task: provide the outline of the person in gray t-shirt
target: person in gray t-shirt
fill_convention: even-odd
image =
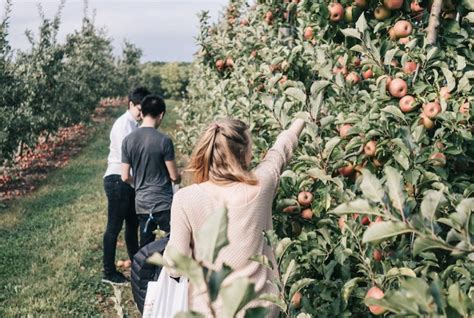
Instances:
[[[157,130],[163,119],[166,109],[165,102],[159,96],[149,95],[142,100],[141,109],[143,120],[141,127],[132,132],[122,142],[122,167],[121,176],[124,181],[133,184],[136,193],[135,204],[140,226],[140,248],[156,239],[153,231],[158,228],[169,233],[170,210],[173,196],[172,183],[179,183],[181,179],[176,167],[173,143],[170,137]],[[130,173],[130,167],[133,174],[133,178]]]

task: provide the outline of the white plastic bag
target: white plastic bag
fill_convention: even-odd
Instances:
[[[176,281],[170,277],[164,268],[163,268],[157,281],[149,282],[144,306],[143,315],[144,318],[172,318],[179,312],[188,310],[188,280],[184,277],[180,277],[179,282]]]

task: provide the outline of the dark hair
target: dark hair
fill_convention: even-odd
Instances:
[[[142,116],[144,117],[148,115],[154,118],[158,117],[161,113],[165,113],[166,111],[166,106],[164,101],[160,96],[154,95],[147,95],[141,102],[141,108]]]
[[[146,96],[151,94],[151,93],[147,88],[140,86],[141,87],[137,87],[131,91],[128,97],[129,101],[129,103],[131,102],[135,105],[137,105],[141,103],[141,102]]]

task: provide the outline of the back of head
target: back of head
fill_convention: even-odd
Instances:
[[[141,102],[141,108],[142,116],[144,117],[149,116],[153,118],[156,118],[161,114],[166,112],[166,105],[164,101],[160,96],[154,95],[147,95]]]
[[[198,183],[204,182],[210,180],[216,183],[242,182],[252,185],[258,184],[256,178],[248,169],[251,157],[251,140],[250,133],[246,124],[239,120],[233,119],[220,119],[208,126],[199,141],[193,153],[189,168],[194,174],[194,181]]]
[[[140,86],[135,88],[130,92],[130,93],[128,97],[129,99],[129,103],[131,102],[135,105],[139,105],[141,102],[146,96],[151,94],[151,93],[147,88]]]

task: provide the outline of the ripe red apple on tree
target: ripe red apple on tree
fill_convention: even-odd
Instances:
[[[242,18],[240,21],[240,25],[243,26],[248,26],[249,24],[249,22],[247,18]]]
[[[398,38],[406,37],[409,36],[412,32],[413,28],[410,22],[403,20],[401,20],[396,22],[393,28],[394,30],[395,36]]]
[[[341,175],[345,177],[349,177],[353,174],[354,170],[354,167],[351,163],[343,167],[339,168],[339,170],[338,170]]]
[[[306,40],[310,40],[312,39],[314,35],[313,32],[313,28],[311,27],[307,27],[304,32],[304,39]]]
[[[391,81],[389,85],[389,91],[392,96],[399,98],[404,97],[407,93],[408,89],[407,84],[403,79],[397,78]]]
[[[282,85],[287,82],[288,78],[286,75],[283,75],[281,79],[279,80],[279,84]]]
[[[353,85],[358,83],[360,80],[360,79],[359,75],[355,72],[350,72],[346,77],[346,82],[347,82]]]
[[[382,21],[386,19],[391,16],[391,12],[389,9],[382,5],[377,6],[374,11],[374,16],[377,20]]]
[[[468,101],[466,101],[462,104],[461,105],[459,109],[459,112],[464,115],[468,115],[469,113],[470,105]]]
[[[402,97],[399,102],[399,106],[402,112],[405,113],[410,112],[414,109],[414,105],[415,99],[413,96],[407,95],[403,97]]]
[[[337,67],[337,66],[333,68],[333,74],[337,74],[341,73],[343,75],[347,75],[348,71],[346,67],[347,66]]]
[[[364,147],[364,154],[368,157],[374,157],[376,153],[377,146],[375,145],[377,144],[376,141],[370,140],[372,141],[367,142]]]
[[[370,218],[367,216],[363,216],[363,218],[361,220],[361,224],[364,225],[369,225],[371,222]]]
[[[376,262],[380,262],[382,259],[383,258],[382,253],[379,249],[375,249],[373,252],[373,257]]]
[[[428,117],[423,113],[420,116],[419,124],[423,125],[428,131],[434,127],[434,122]]]
[[[410,8],[412,12],[420,12],[424,10],[424,8],[420,6],[420,4],[418,2],[414,1],[413,0],[410,4]]]
[[[368,298],[381,299],[384,297],[384,293],[381,289],[376,286],[372,286],[368,291],[365,297],[366,299]],[[385,312],[385,308],[375,305],[370,305],[369,308],[370,312],[375,315],[379,315]]]
[[[338,227],[339,227],[341,231],[345,228],[346,220],[344,216],[340,216],[340,218],[338,220]]]
[[[443,153],[437,152],[435,153],[433,153],[429,158],[433,163],[434,166],[444,167],[446,163],[446,157]]]
[[[440,113],[442,109],[440,104],[437,102],[431,102],[424,105],[423,106],[423,113],[426,117],[430,118],[434,118],[435,117]]]
[[[357,67],[360,66],[361,62],[360,58],[358,57],[354,57],[352,60],[353,65]]]
[[[297,308],[297,309],[301,307],[301,303],[302,295],[300,292],[296,292],[293,296],[291,300],[291,305],[292,303],[293,307]]]
[[[215,64],[218,71],[220,71],[224,70],[225,64],[225,63],[222,59],[218,59],[220,60],[217,60]]]
[[[292,213],[298,210],[298,206],[289,206],[284,208],[281,210],[285,213]]]
[[[273,20],[273,13],[270,11],[269,11],[265,14],[264,19],[267,24],[271,24]]]
[[[226,67],[233,68],[234,66],[234,62],[232,58],[230,57],[229,56],[226,60],[225,65]]]
[[[362,73],[363,78],[366,79],[372,78],[374,74],[373,73],[372,69],[368,68],[370,69],[368,69]]]
[[[406,74],[411,74],[415,72],[418,66],[419,65],[415,62],[411,61],[407,61],[403,67],[403,72]]]
[[[410,39],[410,37],[403,37],[399,39],[399,43],[404,45],[408,43],[409,43]]]
[[[313,200],[313,195],[311,192],[305,191],[303,191],[299,193],[298,198],[298,203],[303,206],[310,206]]]
[[[403,0],[384,0],[384,6],[391,10],[399,9],[401,8],[403,4]]]
[[[313,213],[311,208],[307,208],[305,209],[301,212],[301,216],[302,218],[307,220],[311,220],[313,216]]]
[[[339,3],[334,2],[330,4],[329,4],[328,8],[330,16],[330,20],[334,22],[338,22],[339,21],[343,18],[344,14],[344,10],[343,6]]]
[[[349,131],[352,127],[353,126],[349,124],[345,124],[343,125],[342,125],[339,131],[340,137],[343,138],[347,137],[349,133]]]

